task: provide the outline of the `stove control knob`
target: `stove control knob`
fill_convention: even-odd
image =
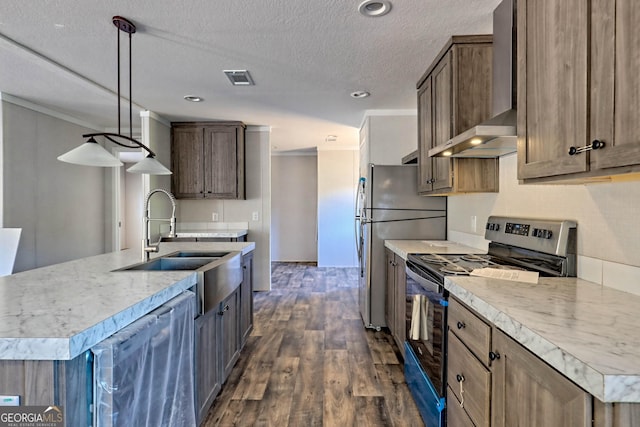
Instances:
[[[553,234],[551,230],[544,230],[543,233],[542,237],[546,239],[551,239]]]
[[[541,237],[542,230],[535,228],[534,227],[532,234],[533,237]]]

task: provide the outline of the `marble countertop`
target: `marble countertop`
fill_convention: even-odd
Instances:
[[[236,238],[247,235],[248,232],[247,229],[221,229],[217,230],[213,229],[207,230],[191,230],[188,229],[184,230],[180,230],[176,232],[176,238],[189,238],[196,237],[211,238]]]
[[[638,314],[640,310],[640,297],[575,278],[540,278],[538,284],[531,284],[476,277],[446,277],[445,287],[455,296],[543,360],[591,394],[603,402],[640,402],[640,330],[638,324]]]
[[[140,262],[140,251],[131,249],[81,259],[27,271],[0,278],[0,359],[13,360],[70,360],[137,319],[168,301],[196,284],[196,273],[189,271],[158,271],[154,272],[134,271],[112,271]],[[159,254],[153,254],[152,258],[180,250],[240,251],[247,253],[255,249],[255,242],[230,242],[200,243],[186,242],[182,243],[161,243]]]
[[[471,253],[484,254],[486,251],[457,243],[444,240],[385,240],[385,246],[406,260],[408,254],[413,253],[428,254],[432,253],[445,254],[467,254]]]

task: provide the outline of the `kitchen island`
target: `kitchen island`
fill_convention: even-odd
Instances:
[[[21,406],[63,406],[66,426],[91,425],[96,384],[92,374],[94,366],[92,348],[134,322],[160,307],[165,308],[187,290],[195,290],[200,275],[195,270],[125,271],[119,270],[141,262],[140,250],[125,250],[36,269],[0,278],[0,395],[18,398]],[[242,254],[242,281],[219,308],[196,318],[187,330],[195,335],[190,346],[178,351],[188,356],[184,360],[192,359],[195,365],[191,380],[198,386],[194,392],[198,411],[192,415],[199,419],[208,408],[225,377],[208,371],[206,376],[201,373],[202,366],[212,365],[217,373],[218,360],[224,360],[226,369],[233,365],[252,326],[252,261],[255,244],[251,242],[161,243],[159,252],[153,255],[152,259],[178,252],[233,252]],[[173,363],[167,368],[175,378],[181,374],[178,365]],[[211,268],[216,268],[217,263],[227,262],[224,257],[211,262]],[[212,386],[199,380],[210,378],[217,382]],[[214,316],[225,311],[227,306],[232,310],[224,316]],[[226,351],[223,355],[222,343],[227,341]],[[214,324],[214,330],[202,327]],[[158,395],[157,399],[165,399],[164,395]],[[182,310],[188,316],[190,310]]]
[[[196,274],[192,271],[113,271],[140,262],[140,250],[124,250],[31,270],[0,278],[0,360],[71,360],[142,316],[158,307],[196,284]],[[242,251],[243,255],[256,249],[254,242],[229,242],[199,243],[188,242],[184,243],[161,243],[159,253],[153,254],[152,258],[181,250]]]

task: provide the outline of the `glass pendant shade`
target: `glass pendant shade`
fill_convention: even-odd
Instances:
[[[86,142],[74,149],[64,154],[60,155],[57,159],[64,162],[75,164],[88,166],[111,167],[118,167],[123,165],[123,163],[96,142],[94,138],[90,138]]]
[[[150,155],[139,162],[127,169],[127,172],[133,173],[155,175],[169,175],[173,173],[163,165],[160,162]]]

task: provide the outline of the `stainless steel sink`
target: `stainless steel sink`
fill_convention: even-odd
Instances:
[[[203,257],[217,259],[221,258],[229,254],[229,252],[219,251],[181,251],[168,254],[167,257],[178,258],[201,258]]]
[[[198,300],[198,314],[202,315],[213,309],[239,286],[243,279],[243,274],[241,262],[242,258],[241,252],[237,251],[224,252],[218,251],[179,251],[157,258],[118,269],[113,271],[194,271],[197,275],[196,293]]]
[[[220,258],[206,257],[163,257],[144,262],[139,263],[117,270],[118,271],[165,271],[188,270],[196,270]]]

